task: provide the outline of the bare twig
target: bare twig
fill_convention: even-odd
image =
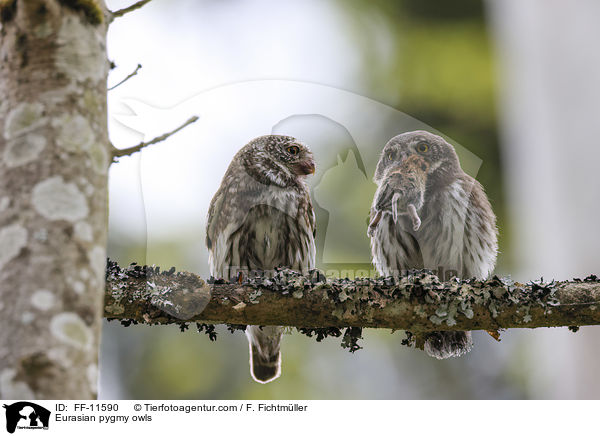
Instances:
[[[112,155],[113,159],[124,156],[128,156],[140,151],[147,146],[161,142],[178,132],[189,125],[197,121],[200,118],[197,116],[193,116],[180,126],[172,131],[159,136],[155,138],[148,142],[142,142],[137,145],[123,149],[113,148]]]
[[[152,0],[141,0],[128,7],[115,11],[111,12],[112,17],[113,19],[134,11],[142,7],[151,1]]]
[[[113,262],[108,263],[105,300],[105,318],[127,320],[150,324],[177,324],[185,321],[219,323],[263,325],[283,325],[310,328],[345,327],[368,327],[425,331],[452,330],[495,330],[503,328],[524,328],[593,325],[600,325],[600,282],[594,275],[582,280],[546,283],[509,284],[496,277],[486,281],[472,280],[441,282],[437,277],[426,272],[420,272],[397,281],[390,279],[325,280],[321,275],[304,276],[282,270],[269,280],[256,279],[243,283],[208,284],[193,273],[168,271],[159,272],[157,268],[134,266],[123,269]],[[179,312],[172,312],[176,306]]]
[[[142,68],[142,64],[138,64],[135,70],[127,76],[122,80],[113,86],[107,89],[110,91],[116,88],[124,83],[139,73],[137,72]]]

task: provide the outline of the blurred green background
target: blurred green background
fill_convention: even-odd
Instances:
[[[261,385],[252,381],[249,374],[247,341],[242,332],[230,333],[219,325],[217,342],[210,342],[206,335],[196,333],[193,325],[182,334],[177,327],[122,326],[114,322],[105,324],[102,349],[101,398],[192,399],[504,399],[526,399],[542,396],[537,386],[552,382],[537,371],[535,359],[529,351],[535,332],[506,332],[500,345],[483,332],[474,332],[475,349],[464,358],[438,361],[400,344],[404,333],[370,329],[363,332],[362,349],[352,355],[340,347],[341,338],[328,338],[319,343],[296,332],[284,336],[282,377],[273,383]],[[497,272],[504,274],[511,270],[510,227],[507,219],[497,120],[497,98],[496,57],[489,32],[484,2],[477,0],[444,1],[392,0],[339,0],[327,2],[327,13],[336,18],[330,22],[337,37],[351,48],[353,68],[348,69],[348,80],[340,84],[410,115],[450,137],[483,160],[476,178],[484,185],[497,216],[500,233],[500,250]],[[182,228],[177,234],[153,240],[151,262],[166,268],[174,267],[200,272],[205,271],[207,255],[200,236],[191,228]],[[351,171],[330,177],[326,193],[317,192],[315,198],[339,199],[339,205],[329,203],[327,210],[343,210],[345,231],[363,236],[366,228],[365,221],[375,186],[353,189],[352,206],[344,202],[345,194],[356,180]],[[138,20],[149,28],[161,20],[170,20],[182,14],[196,15],[197,26],[203,26],[203,12],[223,9],[223,14],[233,13],[244,2],[171,2],[155,1]],[[123,265],[131,262],[146,263],[148,254],[143,230],[131,231],[114,220],[110,227],[109,256]],[[339,238],[330,243],[330,257],[342,252],[348,260],[355,254],[359,264],[369,253],[353,238]],[[338,161],[344,163],[356,158],[343,131],[327,137],[332,150],[342,150]],[[306,33],[330,23],[326,20],[306,21]],[[321,210],[318,215],[318,229],[324,228],[329,215]],[[232,38],[224,43],[234,50],[238,43],[234,26]],[[136,92],[152,96],[154,84]],[[294,20],[293,7],[302,8],[301,2],[292,2],[289,19]],[[323,82],[337,87],[336,80],[324,76]],[[210,68],[199,63],[197,80],[202,81],[202,68]],[[308,48],[305,63],[316,62]],[[260,71],[249,74],[249,78],[262,78]],[[256,8],[269,8],[269,2],[260,2]],[[155,57],[161,57],[161,47],[156,47]],[[286,32],[286,24],[282,22],[278,31]],[[377,154],[384,143],[374,145]],[[198,43],[209,45],[214,41],[206,40]],[[210,202],[210,196],[196,201]],[[119,44],[113,35],[113,45]]]

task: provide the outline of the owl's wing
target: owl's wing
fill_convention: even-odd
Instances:
[[[222,270],[222,265],[216,265],[223,262],[218,255],[219,249],[217,248],[218,238],[218,233],[220,229],[219,223],[222,218],[222,210],[224,203],[225,192],[220,187],[216,194],[213,197],[210,204],[208,213],[206,231],[206,245],[209,251],[209,267],[211,276],[216,277],[220,276],[219,270]]]
[[[473,178],[466,176],[463,181],[463,185],[469,194],[469,201],[465,216],[465,223],[463,237],[463,250],[462,255],[463,265],[462,278],[476,277],[480,279],[486,279],[494,269],[497,255],[497,234],[496,219],[488,199],[481,184]]]
[[[215,215],[218,215],[223,202],[223,196],[220,192],[221,190],[219,189],[212,199],[210,204],[207,218],[206,235],[205,242],[208,249],[212,251],[213,244],[213,240],[215,240]]]
[[[307,251],[306,249],[307,256],[306,263],[309,270],[316,268],[316,246],[315,242],[316,232],[316,219],[314,209],[308,192],[306,192],[303,203],[305,204],[303,217],[306,224],[307,246]]]
[[[218,190],[213,197],[210,204],[207,218],[206,239],[206,244],[209,250],[213,250],[219,238],[224,232],[228,235],[232,232],[225,232],[230,227],[239,228],[242,224],[246,215],[255,202],[253,196],[245,188],[246,182],[243,177],[237,176],[232,176],[228,169]]]
[[[209,260],[210,274],[215,277],[221,277],[227,264],[228,239],[231,234],[240,227],[248,210],[239,203],[245,201],[244,195],[238,192],[234,192],[230,188],[231,183],[228,183],[225,178],[219,189],[212,199],[209,208],[207,220],[206,235],[206,245],[209,251]]]
[[[313,240],[316,236],[316,219],[314,209],[310,198],[308,192],[306,195],[307,207],[306,214],[306,218],[307,224],[311,234],[312,234]]]

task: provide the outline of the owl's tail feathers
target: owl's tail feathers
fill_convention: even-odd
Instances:
[[[471,332],[459,331],[441,331],[439,332],[434,332],[429,334],[425,340],[424,349],[429,356],[439,359],[445,359],[451,357],[459,357],[469,352],[472,348],[473,344]]]
[[[246,332],[249,341],[250,355],[250,366],[251,374],[254,380],[260,383],[268,383],[278,378],[281,374],[281,355],[280,346],[283,329],[280,327],[266,326],[262,328],[255,326],[248,326]]]
[[[250,357],[251,373],[254,380],[260,383],[267,383],[279,377],[281,373],[281,352],[265,358],[261,354],[257,346],[251,346]]]

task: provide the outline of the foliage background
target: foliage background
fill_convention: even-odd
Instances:
[[[511,176],[510,166],[503,166],[499,121],[498,56],[491,32],[487,4],[478,0],[448,2],[441,0],[263,1],[157,0],[114,25],[109,36],[109,53],[118,66],[110,78],[116,82],[140,62],[144,67],[140,75],[108,95],[111,112],[122,111],[121,98],[142,98],[150,104],[167,107],[203,89],[240,80],[272,78],[310,81],[346,89],[392,106],[441,131],[482,159],[477,178],[485,187],[498,218],[500,245],[497,273],[513,272],[519,279],[533,278],[537,270],[515,270],[514,253],[519,251],[519,241],[511,237],[514,220],[510,221],[504,181]],[[101,370],[101,398],[195,399],[503,399],[597,397],[597,391],[583,388],[584,382],[563,376],[566,370],[577,368],[577,360],[591,354],[590,343],[598,345],[598,335],[585,328],[576,335],[560,330],[506,332],[498,344],[483,332],[474,332],[475,349],[464,358],[440,362],[400,345],[403,332],[365,330],[362,350],[351,355],[340,347],[340,339],[330,338],[320,343],[295,332],[283,338],[283,377],[265,386],[253,382],[249,376],[247,341],[241,332],[231,334],[219,325],[216,343],[190,329],[182,334],[176,327],[121,326],[115,323],[104,324]],[[152,254],[147,249],[144,205],[139,185],[140,156],[124,160],[112,168],[109,256],[123,264],[130,262],[149,263],[207,274],[207,254],[203,242],[203,221],[181,226],[166,226],[153,237]],[[329,210],[340,210],[348,234],[364,235],[365,229],[363,215],[371,201],[372,189],[353,190],[353,172],[331,175],[325,195],[339,203],[329,204]],[[341,152],[338,163],[348,163],[347,136],[328,125],[296,126],[292,123],[282,127],[303,129],[313,134],[315,142]],[[351,237],[339,237],[329,243],[330,255],[364,259],[364,246]],[[120,147],[139,141],[139,135],[111,121],[111,137]],[[194,141],[193,128],[158,146],[170,154],[184,153],[175,145]],[[208,147],[204,159],[210,159],[222,173],[232,156]],[[198,198],[181,200],[208,204],[215,190],[198,186]],[[173,174],[150,174],[168,191]],[[109,7],[118,8],[129,2],[110,0]],[[375,154],[385,144],[375,144]],[[346,192],[353,192],[350,203]]]

